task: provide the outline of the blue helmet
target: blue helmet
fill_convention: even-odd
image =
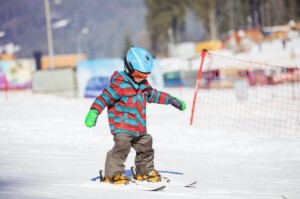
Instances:
[[[136,70],[142,73],[146,73],[148,74],[152,72],[153,66],[153,58],[150,53],[146,50],[142,48],[135,46],[131,46],[133,47],[130,47],[124,59],[125,69],[126,72],[130,75],[132,74],[134,70]]]

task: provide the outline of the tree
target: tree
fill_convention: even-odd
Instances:
[[[188,7],[197,14],[199,18],[203,23],[207,31],[207,38],[212,39],[216,39],[220,38],[222,34],[226,34],[229,30],[236,30],[247,26],[247,18],[249,11],[249,1],[231,0],[224,1],[222,0],[212,0],[208,1],[204,0],[188,0]]]
[[[165,1],[157,0],[145,0],[145,4],[148,10],[146,17],[146,22],[147,28],[150,34],[151,42],[151,47],[154,55],[159,55],[163,56],[167,54],[168,38],[168,32],[169,28],[171,28],[176,43],[181,41],[182,35],[184,31],[184,20],[186,12],[186,2],[181,0],[163,0]]]
[[[224,38],[231,30],[236,31],[240,29],[253,28],[261,29],[266,26],[271,26],[285,24],[292,20],[297,20],[300,16],[300,0],[247,0],[243,1],[239,0],[185,0],[166,0],[162,1],[158,0],[145,0],[145,4],[148,10],[146,18],[146,23],[152,43],[152,49],[155,54],[165,53],[168,39],[173,39],[175,43],[181,42],[181,38],[184,32],[185,27],[185,15],[188,9],[196,13],[199,19],[203,23],[207,33],[206,36],[207,39],[217,39]]]
[[[218,37],[217,26],[216,13],[217,15],[217,0],[209,0],[211,1],[203,0],[189,0],[188,3],[191,10],[195,11],[199,18],[204,24],[209,35],[210,35],[210,39],[215,39]]]
[[[125,36],[124,40],[124,44],[123,53],[122,52],[123,57],[125,57],[127,53],[128,50],[132,45],[131,39],[128,33],[126,33]]]

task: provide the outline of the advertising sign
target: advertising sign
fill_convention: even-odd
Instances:
[[[11,60],[7,61],[0,61],[0,89],[4,89],[5,85],[6,85],[8,89],[22,89],[31,88],[31,82],[32,84],[31,78],[31,74],[33,66],[33,62],[30,60],[17,60],[19,61],[12,60],[14,61]]]
[[[108,86],[109,86],[110,78],[114,71],[120,71],[124,70],[123,64],[124,66],[123,60],[119,59],[98,59],[96,60],[88,60],[80,61],[77,66],[77,76],[78,96],[81,97],[95,97],[99,95],[102,91],[102,90]]]
[[[124,63],[122,59],[98,59],[96,60],[88,60],[80,61],[77,66],[77,77],[78,97],[94,97],[98,96],[102,92],[104,88],[108,87],[110,83],[110,78],[114,71],[124,71]],[[159,65],[159,60],[154,60],[154,66],[153,70],[151,74],[148,78],[149,83],[153,86],[160,88],[163,87],[163,79]]]

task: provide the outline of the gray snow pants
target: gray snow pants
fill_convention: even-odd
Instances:
[[[152,147],[152,139],[151,135],[147,134],[140,137],[135,137],[127,133],[119,133],[114,135],[114,146],[107,154],[105,166],[105,177],[111,177],[115,175],[124,173],[125,168],[124,164],[132,147],[136,150],[135,164],[137,174],[143,175],[148,173],[154,170],[154,150]]]

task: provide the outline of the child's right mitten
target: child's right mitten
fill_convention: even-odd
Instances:
[[[90,128],[96,125],[96,123],[99,113],[97,110],[93,109],[91,109],[88,113],[85,119],[85,123],[86,127]]]

